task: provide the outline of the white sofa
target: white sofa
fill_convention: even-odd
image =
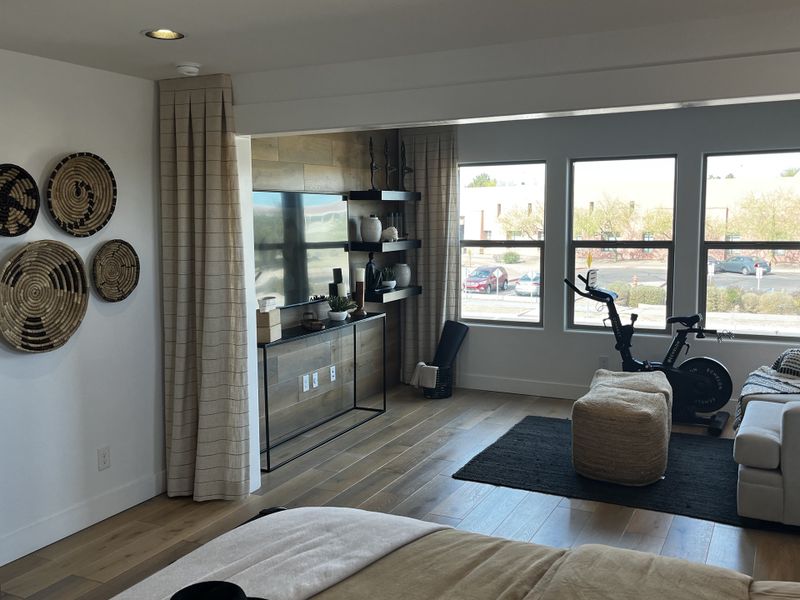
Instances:
[[[742,516],[800,526],[800,402],[777,403],[773,402],[750,401],[734,442],[734,457],[739,466],[737,496],[738,513]]]

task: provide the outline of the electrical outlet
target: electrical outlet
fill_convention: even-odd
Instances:
[[[319,381],[318,372],[314,371],[312,375],[312,387],[315,388],[319,387]]]
[[[609,357],[604,355],[598,357],[598,367],[601,369],[608,369],[609,367]]]
[[[336,368],[334,365],[330,366],[330,381],[333,382],[336,380]]]
[[[105,446],[107,447],[99,448],[97,451],[98,471],[101,471],[110,468],[111,464],[110,459],[110,446]]]
[[[305,373],[302,377],[302,386],[303,392],[308,392],[310,388],[309,385],[309,375]]]

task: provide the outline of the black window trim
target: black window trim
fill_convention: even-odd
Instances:
[[[571,277],[575,270],[575,255],[578,248],[637,248],[648,249],[663,248],[667,249],[667,268],[666,313],[667,317],[673,314],[674,252],[676,228],[678,178],[679,161],[677,153],[661,153],[657,154],[630,155],[569,158],[567,202],[568,209],[567,224],[567,278]],[[627,160],[656,159],[654,158],[672,158],[674,161],[672,239],[655,241],[633,240],[616,241],[606,240],[577,240],[573,238],[574,208],[574,163],[583,162],[618,161]],[[607,328],[603,326],[574,323],[575,294],[567,288],[565,297],[566,307],[566,330],[571,331],[589,331],[596,332]],[[637,331],[647,334],[670,335],[672,328],[665,320],[664,328],[653,328],[637,326]]]
[[[709,157],[792,153],[800,153],[800,148],[784,148],[778,149],[741,150],[718,152],[707,152],[703,153],[700,217],[700,250],[698,254],[698,307],[704,316],[707,312],[708,250],[718,249],[727,250],[800,250],[800,241],[776,241],[772,242],[762,241],[706,241],[705,237],[706,205],[708,162]],[[800,336],[759,334],[755,333],[738,333],[734,331],[736,339],[759,341],[796,342]]]
[[[497,248],[539,248],[539,317],[537,321],[520,321],[505,319],[482,319],[463,316],[462,307],[459,303],[459,319],[469,323],[498,326],[499,327],[521,327],[535,329],[544,329],[544,294],[545,284],[544,266],[546,233],[547,191],[547,177],[548,161],[544,159],[533,160],[461,162],[457,164],[458,179],[457,188],[460,191],[460,179],[461,167],[502,166],[525,165],[545,165],[544,213],[543,223],[544,239],[536,240],[464,240],[459,237],[459,271],[458,276],[459,294],[463,293],[463,286],[462,275],[464,270],[461,263],[462,249],[470,247]],[[460,192],[458,198],[459,217],[461,213]]]

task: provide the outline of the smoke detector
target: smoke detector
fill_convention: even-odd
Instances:
[[[176,64],[176,69],[179,74],[184,76],[191,77],[198,75],[200,70],[200,64],[196,63],[187,63]]]

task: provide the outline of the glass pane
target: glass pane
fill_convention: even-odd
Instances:
[[[707,253],[706,325],[711,328],[731,330],[736,333],[765,335],[800,336],[800,250],[724,250],[712,249]]]
[[[629,322],[631,313],[635,313],[639,316],[635,327],[643,329],[664,329],[666,325],[667,278],[669,254],[668,249],[613,249],[606,251],[594,248],[577,248],[575,256],[575,271],[573,278],[579,288],[583,289],[583,284],[577,280],[577,274],[585,275],[588,268],[598,269],[598,287],[612,290],[618,294],[615,304],[624,324]],[[603,326],[603,321],[608,315],[604,304],[575,295],[574,316],[574,324]]]
[[[542,240],[544,234],[545,163],[530,164],[463,166],[459,168],[459,191],[461,240]]]
[[[501,248],[467,247],[461,250],[462,271],[461,275],[462,291],[461,317],[468,319],[473,319],[537,323],[541,321],[540,299],[541,295],[541,254],[539,248]]]
[[[672,240],[673,228],[675,170],[675,159],[671,157],[632,159],[580,161],[573,161],[573,240]]]
[[[800,219],[786,217],[800,213],[800,152],[784,152],[717,156],[707,156],[706,167],[705,219],[705,240],[710,241],[792,241],[800,239]]]

